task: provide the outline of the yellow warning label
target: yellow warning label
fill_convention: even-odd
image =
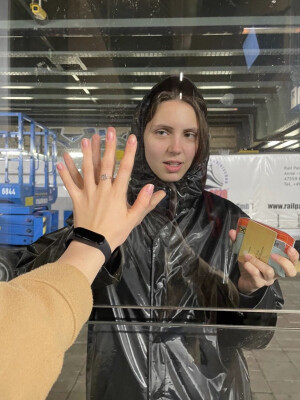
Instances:
[[[47,222],[47,218],[45,217],[43,217],[43,234],[46,234]]]
[[[32,206],[33,204],[33,198],[32,196],[30,197],[26,197],[25,200],[25,206]]]

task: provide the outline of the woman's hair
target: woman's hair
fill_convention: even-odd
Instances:
[[[203,98],[194,96],[189,96],[182,94],[175,90],[170,92],[168,91],[163,91],[159,93],[152,99],[151,103],[146,112],[144,122],[144,128],[151,121],[155,114],[158,107],[162,102],[172,100],[180,100],[185,102],[191,106],[195,112],[198,125],[198,146],[197,151],[192,164],[193,165],[201,163],[208,158],[209,152],[209,131],[207,122],[206,117],[207,109],[206,104]]]

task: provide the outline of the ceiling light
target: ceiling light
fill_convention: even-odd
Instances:
[[[1,86],[2,89],[32,89],[35,87],[33,86]]]
[[[25,96],[21,97],[22,96],[18,97],[10,96],[4,96],[6,97],[2,97],[2,99],[7,100],[32,100],[33,98],[34,97],[29,97]]]
[[[74,38],[81,37],[94,37],[94,35],[88,34],[64,34],[61,36],[66,37]]]
[[[212,32],[208,33],[201,34],[204,36],[217,36],[221,35],[222,36],[233,35],[233,33],[229,32],[215,33],[211,33]]]
[[[11,35],[7,36],[5,35],[1,35],[2,38],[23,38],[23,36],[17,35]]]
[[[66,97],[65,100],[72,100],[79,101],[84,100],[82,101],[91,100],[96,100],[95,98],[89,97]]]
[[[234,111],[238,111],[238,108],[227,108],[221,107],[218,107],[214,108],[208,108],[208,111],[214,111],[212,112],[218,111],[216,112],[223,111],[221,112]]]
[[[141,100],[144,98],[142,97],[133,97],[132,100]]]
[[[68,108],[69,111],[75,111],[79,112],[80,110],[80,112],[91,111],[98,111],[98,109],[92,108],[86,108],[82,109],[76,108]]]
[[[132,87],[131,88],[131,89],[136,90],[148,90],[152,89],[152,86],[134,86]]]
[[[297,142],[297,140],[288,140],[290,141],[286,141],[275,147],[273,148],[276,149],[281,149],[289,146]]]
[[[204,96],[204,100],[221,100],[223,96],[214,96],[206,95],[208,96]]]
[[[278,144],[279,143],[281,142],[279,141],[271,141],[269,142],[265,145],[261,147],[264,148],[269,148],[274,146]]]
[[[289,149],[295,149],[300,148],[300,143],[298,143],[288,148]]]
[[[94,90],[99,88],[95,86],[83,86],[85,87],[79,86],[67,86],[65,87],[64,88],[64,89],[71,90],[83,90],[85,89],[90,90]]]
[[[76,81],[80,81],[80,80],[76,74],[72,74],[72,76],[75,80]]]
[[[300,128],[296,129],[284,135],[284,137],[292,137],[298,135],[300,132]]]
[[[235,87],[233,86],[228,85],[216,86],[204,86],[200,85],[202,86],[198,86],[196,87],[203,90],[214,89],[231,89]]]
[[[132,37],[149,37],[149,34],[134,34],[132,35],[130,36]],[[159,37],[163,36],[163,34],[151,34],[151,37],[155,37],[153,36]]]

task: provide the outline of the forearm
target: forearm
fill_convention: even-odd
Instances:
[[[77,241],[72,241],[64,253],[57,261],[63,263],[72,265],[82,272],[85,275],[91,285],[103,264],[105,260],[103,253],[98,249],[82,243]]]
[[[52,263],[38,268],[9,282],[0,284],[1,288],[0,292],[2,311],[0,318],[2,341],[0,364],[1,399],[36,398],[38,392],[44,399],[60,371],[64,353],[74,341],[83,324],[87,320],[92,308],[92,294],[89,283],[83,274],[71,265],[56,263]]]

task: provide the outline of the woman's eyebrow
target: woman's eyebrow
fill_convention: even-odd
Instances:
[[[192,128],[188,128],[184,129],[184,132],[192,132],[190,131],[197,133],[199,132],[199,129],[194,127]]]
[[[160,124],[156,125],[152,125],[152,129],[165,129],[171,131],[175,130],[174,129],[173,127],[168,125],[163,124]],[[198,128],[194,127],[192,127],[184,129],[184,132],[192,131],[196,133],[199,131]]]
[[[159,124],[157,125],[152,125],[152,129],[165,129],[170,131],[174,130],[174,128],[170,126],[163,124]]]

